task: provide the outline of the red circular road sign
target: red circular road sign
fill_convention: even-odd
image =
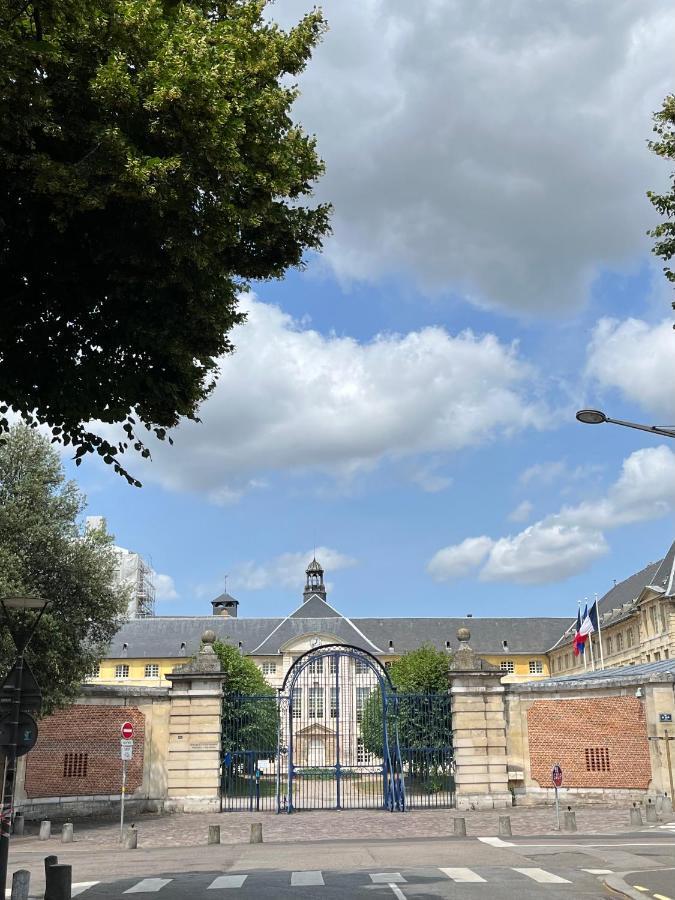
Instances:
[[[122,724],[120,730],[122,738],[127,739],[133,738],[134,729],[132,723],[127,721]]]
[[[552,780],[555,787],[561,787],[563,780],[563,773],[562,769],[560,765],[555,765],[552,769]]]

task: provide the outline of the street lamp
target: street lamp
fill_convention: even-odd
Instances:
[[[25,661],[24,654],[50,601],[42,598],[21,596],[0,598],[0,606],[17,651],[17,656],[13,666],[5,680],[0,693],[0,708],[9,707],[7,715],[0,720],[8,739],[2,748],[5,753],[5,769],[0,816],[0,898],[4,898],[7,878],[9,844],[13,813],[13,801],[19,744],[19,727],[25,712],[22,708],[22,695],[25,682],[30,684],[31,691],[26,691],[32,709],[39,709],[41,697],[29,666]],[[30,612],[36,614],[30,627],[15,631],[8,609],[20,613]]]
[[[675,426],[650,426],[612,418],[608,416],[602,411],[593,409],[583,409],[576,412],[576,419],[585,424],[591,424],[593,425],[607,423],[615,424],[668,437],[675,438]]]

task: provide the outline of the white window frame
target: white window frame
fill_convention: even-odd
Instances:
[[[543,662],[540,660],[529,660],[529,674],[534,675],[538,675],[543,674]]]
[[[500,660],[500,669],[503,673],[508,674],[514,674],[515,670],[515,665],[513,660],[510,659],[506,660]]]
[[[159,665],[155,663],[149,663],[145,664],[144,673],[144,678],[159,678],[160,672]]]
[[[128,664],[119,664],[115,666],[115,679],[124,679],[129,678],[130,669]]]
[[[261,670],[263,675],[276,675],[277,667],[277,663],[268,661],[261,664]]]

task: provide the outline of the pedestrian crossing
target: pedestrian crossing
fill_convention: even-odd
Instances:
[[[427,882],[449,882],[457,884],[491,884],[508,880],[525,884],[533,882],[542,887],[549,885],[573,885],[575,875],[588,878],[587,873],[609,873],[610,870],[595,870],[581,869],[573,873],[566,871],[564,876],[539,867],[478,867],[474,869],[467,867],[427,867],[404,871],[350,872],[308,870],[270,873],[260,871],[217,875],[201,873],[184,874],[173,877],[149,877],[134,881],[126,878],[124,884],[118,882],[119,895],[173,894],[179,887],[182,896],[187,892],[193,894],[202,890],[219,891],[254,889],[258,880],[264,877],[267,883],[272,875],[280,886],[296,888],[301,896],[303,888],[334,886],[343,878],[349,877],[353,884],[357,880],[364,886],[368,884],[388,886],[398,896],[394,886]],[[108,897],[113,884],[99,882],[83,882],[72,884],[72,897],[79,897],[83,900],[93,900],[100,891]],[[211,900],[217,895],[211,894]]]

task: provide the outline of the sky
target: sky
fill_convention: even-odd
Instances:
[[[578,424],[574,412],[589,405],[616,417],[651,424],[675,424],[675,340],[671,291],[646,233],[657,221],[645,192],[667,190],[671,167],[648,150],[653,113],[674,88],[675,10],[669,0],[511,0],[425,0],[324,0],[329,30],[302,77],[294,116],[316,139],[327,170],[314,195],[333,204],[333,234],[302,272],[291,271],[283,281],[257,284],[241,301],[249,319],[232,334],[237,353],[222,360],[218,386],[201,410],[202,423],[179,426],[172,447],[156,442],[151,463],[128,457],[127,466],[145,485],[134,489],[94,458],[69,471],[88,496],[88,514],[103,515],[118,544],[143,553],[157,571],[158,615],[206,614],[224,585],[240,601],[240,616],[284,616],[300,603],[305,568],[315,551],[326,570],[330,602],[349,616],[575,616],[577,605],[664,555],[674,538],[675,443],[631,429]],[[310,8],[307,0],[283,0],[269,14],[288,28]]]

